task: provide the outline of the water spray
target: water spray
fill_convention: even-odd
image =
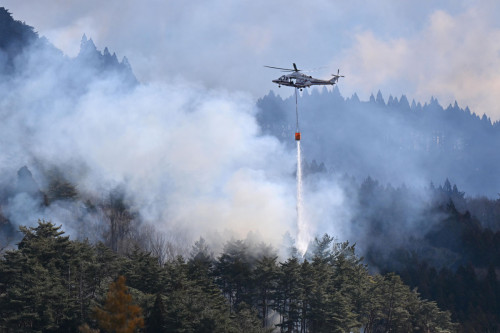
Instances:
[[[304,218],[303,192],[302,177],[302,168],[301,145],[301,135],[299,127],[298,109],[297,96],[297,88],[295,88],[296,110],[296,126],[295,139],[297,143],[297,197],[296,201],[297,217],[297,248],[301,254],[303,256],[307,250],[309,239],[307,231],[307,224]]]
[[[302,256],[304,255],[307,250],[309,239],[307,229],[307,224],[304,218],[303,190],[302,177],[302,166],[301,147],[300,140],[297,140],[297,197],[296,201],[297,217],[297,248]]]

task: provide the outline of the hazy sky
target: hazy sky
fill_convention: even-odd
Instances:
[[[143,82],[166,81],[179,77],[210,87],[246,91],[256,98],[276,88],[270,81],[281,74],[262,65],[288,67],[294,62],[302,68],[328,67],[314,75],[325,79],[339,68],[346,78],[338,84],[342,94],[347,97],[356,92],[362,100],[380,89],[385,97],[405,95],[423,103],[435,95],[444,107],[456,99],[461,107],[468,106],[481,116],[484,112],[494,120],[500,119],[497,97],[500,92],[500,2],[494,0],[478,1],[454,0],[426,1],[349,1],[333,0],[295,1],[285,0],[263,1],[198,0],[182,1],[154,0],[88,0],[84,1],[64,0],[2,0],[0,5],[9,9],[16,19],[26,22],[71,57],[78,53],[81,36],[86,33],[102,51],[106,45],[120,57],[127,56],[139,80]],[[293,90],[281,88],[281,95],[289,95]]]

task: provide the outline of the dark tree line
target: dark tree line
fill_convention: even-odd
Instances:
[[[459,191],[457,187],[446,180],[443,185],[435,186],[431,183],[428,188],[418,191],[403,185],[397,188],[390,185],[384,185],[369,177],[358,185],[352,178],[344,177],[343,182],[350,200],[353,204],[355,213],[350,222],[356,232],[352,240],[362,245],[369,265],[384,266],[390,251],[401,250],[417,253],[430,264],[439,267],[443,266],[455,270],[460,266],[472,262],[476,267],[486,269],[490,264],[500,269],[500,220],[493,224],[492,228],[484,223],[469,210],[476,199],[466,198],[464,192]],[[498,205],[499,200],[481,198],[490,205]],[[391,259],[391,270],[397,269],[397,261]],[[401,263],[407,260],[402,256]]]
[[[493,232],[489,229],[482,229],[469,212],[463,213],[458,212],[452,202],[443,210],[449,215],[426,236],[426,240],[433,246],[435,258],[439,253],[446,254],[441,257],[451,260],[440,265],[421,252],[400,248],[391,253],[388,260],[392,260],[399,263],[394,266],[379,262],[379,266],[389,271],[395,271],[400,274],[404,282],[413,287],[417,287],[424,298],[435,300],[440,307],[451,311],[453,320],[461,323],[461,332],[500,332],[500,285],[498,279],[498,273],[500,269],[500,232]]]
[[[399,188],[384,186],[369,177],[358,187],[359,191],[355,195],[359,204],[359,214],[352,219],[354,226],[366,232],[357,240],[365,246],[366,260],[369,266],[383,272],[397,272],[404,282],[413,288],[416,287],[423,297],[437,302],[438,306],[451,312],[453,320],[460,323],[459,330],[463,332],[498,332],[500,328],[500,290],[498,276],[500,269],[500,231],[498,231],[498,222],[485,224],[468,210],[479,200],[489,207],[494,207],[499,204],[497,199],[478,198],[480,199],[467,198],[463,192],[446,180],[443,185],[435,186],[431,184],[426,191],[425,200],[403,186]],[[494,231],[487,226],[497,226]]]
[[[303,153],[309,159],[324,162],[327,169],[341,174],[347,172],[360,179],[369,175],[385,183],[402,184],[412,184],[417,180],[441,181],[449,177],[459,182],[460,186],[470,194],[496,196],[499,191],[500,178],[497,171],[500,166],[496,142],[500,141],[500,121],[493,122],[486,115],[482,115],[483,110],[471,110],[467,107],[461,108],[456,102],[444,107],[434,98],[427,102],[409,101],[406,96],[384,98],[380,92],[366,101],[361,101],[355,93],[351,98],[341,96],[342,83],[329,92],[326,88],[320,91],[316,89],[304,90],[298,101]],[[283,98],[271,91],[256,102],[260,111],[256,116],[264,134],[275,136],[292,149],[294,144],[293,135],[295,127],[295,96]]]
[[[459,332],[498,332],[500,328],[500,288],[495,267],[490,266],[486,269],[478,269],[470,263],[460,267],[455,271],[445,268],[437,269],[414,257],[407,261],[407,266],[400,270],[401,277],[403,281],[413,287],[417,287],[423,297],[435,300],[439,307],[451,311],[453,320],[461,323]]]
[[[83,327],[87,330],[99,326],[98,315],[110,302],[108,288],[119,276],[124,276],[133,301],[143,310],[134,312],[144,315],[144,332],[266,332],[273,329],[283,332],[349,332],[360,328],[365,332],[442,332],[456,330],[449,313],[441,311],[435,303],[422,299],[418,293],[405,285],[397,275],[371,275],[348,243],[336,243],[327,235],[316,239],[305,259],[293,256],[281,262],[271,247],[237,240],[227,242],[221,254],[215,257],[203,239],[195,243],[188,259],[179,257],[162,265],[149,253],[137,248],[124,256],[117,254],[104,245],[71,240],[56,226],[49,222],[40,221],[37,227],[27,228],[21,226],[23,237],[15,250],[6,251],[0,261],[0,330],[7,332],[27,331],[54,332],[74,332]]]

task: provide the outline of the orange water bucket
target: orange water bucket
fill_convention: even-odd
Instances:
[[[300,132],[296,132],[295,135],[295,139],[296,141],[300,141],[301,137],[301,133]]]

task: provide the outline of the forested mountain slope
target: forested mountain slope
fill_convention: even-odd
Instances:
[[[80,51],[77,57],[69,58],[65,56],[44,37],[39,37],[34,28],[22,22],[15,20],[7,9],[0,7],[0,74],[4,81],[9,80],[24,79],[29,76],[39,74],[50,68],[57,71],[59,80],[65,80],[66,92],[81,93],[84,87],[97,79],[108,76],[119,76],[124,85],[136,85],[138,82],[134,75],[126,57],[119,61],[115,53],[111,54],[106,46],[103,52],[98,51],[93,41],[85,36],[82,37]]]
[[[294,247],[294,240],[286,236],[279,249],[255,241],[250,233],[246,240],[220,240],[210,245],[201,238],[191,250],[192,238],[175,222],[170,229],[159,229],[152,222],[168,224],[171,212],[158,214],[158,207],[181,205],[185,214],[198,203],[205,215],[194,215],[202,221],[181,220],[198,227],[214,212],[211,205],[222,201],[220,195],[205,201],[186,201],[182,191],[163,197],[167,191],[180,187],[200,173],[179,173],[186,177],[174,180],[168,177],[167,167],[174,162],[185,172],[190,151],[181,144],[161,146],[164,133],[184,126],[201,141],[193,141],[195,148],[205,148],[205,118],[170,118],[179,103],[191,114],[207,113],[208,106],[227,106],[226,99],[197,108],[202,98],[213,98],[213,93],[176,100],[168,108],[174,110],[166,116],[166,109],[162,103],[161,112],[152,114],[155,95],[165,94],[167,90],[155,90],[150,94],[130,94],[146,87],[138,83],[125,56],[121,62],[106,48],[101,53],[92,40],[83,35],[79,55],[69,59],[27,25],[14,19],[6,9],[0,8],[0,114],[2,122],[0,165],[0,329],[9,330],[76,331],[80,325],[106,328],[92,313],[103,308],[110,283],[124,276],[134,303],[142,308],[145,331],[190,331],[262,332],[272,328],[290,333],[302,329],[311,332],[365,330],[366,332],[453,331],[498,330],[498,269],[500,259],[500,201],[495,198],[500,178],[496,172],[500,159],[494,154],[500,125],[456,105],[443,109],[434,98],[429,104],[409,103],[405,96],[385,102],[380,94],[363,103],[356,95],[345,100],[338,90],[304,93],[298,101],[303,134],[305,201],[315,196],[321,204],[308,205],[309,212],[321,214],[315,230],[318,234],[303,258]],[[293,157],[294,99],[283,99],[271,93],[259,100],[256,124],[253,112],[251,116],[239,114],[235,134],[250,123],[252,137],[265,138],[256,145],[261,151],[265,144],[283,148],[274,150]],[[253,170],[245,164],[236,173],[218,174],[222,166],[214,163],[218,182],[250,173],[261,178],[247,178],[244,186],[253,185],[252,180],[261,180],[262,169]],[[187,190],[201,197],[227,191],[228,186],[217,184],[215,189],[203,193],[196,185]],[[187,151],[181,161],[168,160],[164,153],[174,148]],[[295,174],[286,170],[283,183],[294,184]],[[225,165],[238,164],[230,153]],[[183,95],[184,86],[167,89]],[[247,216],[226,214],[233,217],[232,223]],[[264,183],[266,191],[279,183]],[[216,143],[229,140],[216,134]],[[335,241],[324,230],[334,230]],[[129,165],[133,173],[119,172]],[[485,197],[469,197],[465,195],[485,194]],[[143,99],[138,109],[134,99]],[[219,145],[209,152],[219,154]],[[57,225],[42,220],[57,219]],[[209,129],[220,134],[218,125]],[[151,164],[134,163],[151,159]],[[258,201],[258,211],[266,202]],[[335,193],[341,200],[334,205]],[[138,154],[126,154],[138,148]]]
[[[397,186],[404,183],[408,186],[427,186],[430,182],[442,183],[447,177],[469,195],[485,195],[496,198],[500,185],[500,156],[497,152],[500,140],[500,123],[491,121],[486,115],[479,116],[467,108],[460,108],[457,103],[443,108],[435,98],[424,104],[414,101],[409,102],[404,94],[399,99],[391,96],[385,101],[380,91],[368,101],[362,101],[355,95],[350,98],[342,97],[337,87],[332,90],[304,90],[298,100],[299,120],[302,137],[303,154],[306,160],[324,162],[328,170],[332,170],[339,174],[347,173],[360,179],[370,176],[384,183],[390,183]],[[273,135],[292,145],[295,126],[295,96],[284,99],[272,92],[257,101],[259,109],[258,120],[265,134]]]

